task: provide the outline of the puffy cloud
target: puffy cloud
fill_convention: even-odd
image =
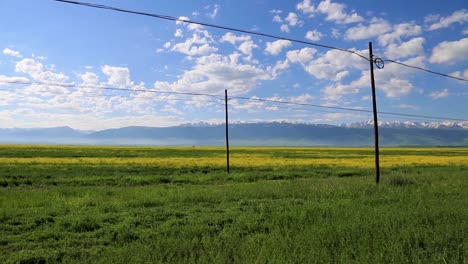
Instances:
[[[108,84],[120,87],[130,86],[134,85],[130,78],[130,72],[128,68],[124,67],[118,67],[106,65],[105,65],[101,67],[101,69],[104,74],[108,76]]]
[[[305,34],[305,38],[306,38],[313,41],[318,41],[322,38],[323,34],[320,32],[316,30],[312,30],[314,31],[307,31],[306,36]]]
[[[275,65],[272,68],[271,66],[267,68],[267,70],[272,76],[276,78],[278,76],[279,72],[289,68],[289,62],[287,59],[283,61],[277,61]]]
[[[234,45],[238,42],[242,42],[246,41],[251,40],[251,37],[247,35],[236,36],[236,35],[230,32],[226,32],[228,33],[224,34],[222,38],[221,37],[221,42],[228,42]]]
[[[468,69],[464,70],[463,72],[461,71],[457,71],[450,74],[451,75],[455,77],[461,78],[468,79]]]
[[[277,14],[281,14],[282,12],[282,10],[273,9],[269,11],[270,13]]]
[[[287,53],[287,59],[294,63],[300,63],[303,67],[304,70],[318,79],[322,79],[336,81],[349,74],[342,71],[348,68],[361,69],[367,68],[367,64],[359,57],[349,53],[344,53],[337,50],[329,50],[324,54],[315,58],[314,57],[316,50],[309,48],[303,48],[305,49],[291,51]]]
[[[366,88],[370,87],[370,75],[369,71],[363,71],[361,76],[359,79],[355,80],[348,84],[343,84],[333,85],[329,86],[324,89],[324,94],[326,95],[326,99],[336,101],[341,100],[342,96],[346,94],[357,94],[362,90]],[[398,98],[409,93],[413,90],[413,85],[407,80],[396,77],[392,77],[385,80],[380,79],[377,89],[383,91],[386,95],[388,97]]]
[[[25,83],[29,82],[29,79],[24,77],[12,77],[1,75],[0,76],[0,86],[5,85],[9,83]]]
[[[176,32],[174,34],[175,37],[183,37],[183,33],[181,29],[176,29]]]
[[[423,54],[424,52],[423,44],[426,40],[422,37],[417,37],[419,38],[414,38],[406,42],[399,44],[397,44],[393,43],[388,46],[385,52],[385,55],[393,59],[397,59],[401,58],[410,57]]]
[[[228,89],[230,94],[243,94],[254,88],[259,81],[273,79],[274,77],[265,70],[250,64],[241,64],[235,58],[237,57],[222,56],[217,54],[213,54],[208,56],[204,56],[197,59],[197,62],[193,69],[186,71],[177,81],[170,83],[157,81],[154,86],[158,89],[172,91],[188,91],[213,94],[220,93],[225,89]]]
[[[402,71],[400,65],[392,63],[391,64],[385,65],[384,69],[375,72],[376,79],[380,81],[378,81],[377,89],[384,91],[387,97],[400,97],[409,93],[415,89],[411,82],[406,79],[413,76],[418,72],[417,70],[409,69]],[[411,65],[419,67],[425,67],[424,62],[426,57],[422,56],[411,58],[401,62]],[[368,79],[369,71],[366,72],[367,83],[370,83],[370,80]]]
[[[83,73],[85,74],[80,75],[80,77],[82,80],[84,84],[89,84],[94,85],[98,83],[99,79],[99,78],[95,73],[89,72]]]
[[[22,56],[20,52],[7,48],[6,47],[3,51],[3,54],[15,57],[21,58]]]
[[[432,97],[434,99],[440,99],[448,96],[449,94],[448,89],[444,89],[440,91],[437,91],[430,93],[430,97]]]
[[[436,22],[429,26],[429,30],[435,30],[449,27],[451,24],[456,23],[463,24],[468,21],[468,12],[465,8],[461,10],[455,11],[452,15],[445,17],[440,18],[439,21]]]
[[[239,51],[240,51],[246,55],[249,55],[247,56],[252,57],[253,54],[252,53],[253,49],[258,48],[258,44],[257,46],[252,40],[249,40],[244,42],[238,47]]]
[[[292,45],[292,42],[287,40],[276,40],[278,41],[271,42],[267,42],[266,45],[265,52],[269,53],[267,54],[275,55],[279,54],[283,49]]]
[[[238,50],[242,52],[244,54],[250,56],[248,57],[252,57],[252,53],[253,49],[258,48],[258,45],[257,45],[252,41],[250,36],[246,35],[237,36],[230,32],[228,32],[221,38],[221,42],[228,42],[232,44],[232,45],[236,45],[238,43],[243,42],[238,46]]]
[[[38,74],[43,71],[44,68],[42,63],[35,61],[34,59],[26,58],[16,63],[15,70],[17,72],[21,72],[29,74]]]
[[[203,27],[202,25],[198,24],[191,23],[187,25],[187,28],[192,31],[198,32],[199,30],[200,32]]]
[[[383,69],[375,72],[375,76],[378,81],[376,88],[379,90],[384,92],[387,97],[396,98],[409,94],[414,90],[414,86],[406,78],[413,75],[416,70],[409,70],[401,71],[401,67],[396,64],[389,64]],[[361,77],[346,84],[340,83],[326,87],[323,91],[327,100],[340,101],[343,95],[348,94],[356,94],[360,92],[364,89],[368,89],[370,86],[370,71],[362,68]],[[424,56],[420,56],[418,57],[409,59],[402,62],[404,63],[420,67],[424,67]]]
[[[395,41],[401,41],[402,36],[403,37],[407,37],[420,35],[422,32],[422,27],[412,22],[408,23],[403,23],[395,25],[393,27],[392,31],[386,34],[381,35],[378,39],[380,44],[383,46],[389,45],[391,43]]]
[[[177,25],[183,25],[187,24],[187,23],[183,21],[189,21],[190,19],[188,17],[184,16],[180,16],[176,22]]]
[[[468,38],[463,38],[458,41],[448,42],[450,41],[445,41],[439,44],[433,48],[431,58],[428,60],[432,63],[439,63],[437,64],[446,63],[452,63],[458,61],[464,61],[468,60]]]
[[[289,12],[288,16],[284,19],[290,24],[288,25],[295,27],[293,26],[302,25],[303,23],[303,21],[299,20],[298,16],[294,13],[293,12]]]
[[[296,50],[288,51],[286,56],[289,61],[293,63],[298,63],[305,64],[311,61],[312,61],[313,58],[317,51],[316,49],[307,47],[299,50]]]
[[[372,38],[380,35],[390,31],[391,30],[391,26],[387,21],[379,19],[373,19],[370,24],[366,26],[361,24],[355,27],[352,27],[347,30],[345,34],[345,38],[349,40],[359,40]]]
[[[338,72],[336,75],[336,80],[339,81],[345,77],[349,75],[349,71],[340,71],[342,72]]]
[[[25,73],[29,75],[36,80],[46,82],[64,82],[68,80],[68,76],[48,70],[46,70],[43,64],[33,59],[27,58],[16,63],[15,70],[16,72],[20,72]]]
[[[203,56],[217,51],[218,49],[217,48],[210,45],[209,44],[209,40],[205,37],[201,37],[199,33],[194,33],[191,38],[187,38],[185,42],[179,43],[173,45],[172,50],[175,51],[191,56]]]
[[[392,78],[387,82],[383,82],[379,85],[379,89],[385,92],[386,96],[389,97],[397,98],[410,93],[413,88],[413,86],[408,80],[396,78]]]
[[[345,11],[346,6],[344,4],[336,3],[332,3],[331,0],[323,0],[325,1],[321,1],[317,8],[318,11],[322,13],[327,15],[326,20],[331,21],[333,21],[337,23],[344,24],[359,22],[362,22],[364,19],[356,13],[348,14]]]
[[[286,24],[284,24],[280,26],[280,30],[283,32],[289,33],[290,31],[289,26]]]
[[[282,23],[283,21],[283,20],[279,15],[275,15],[273,19],[273,22]]]
[[[313,16],[313,15],[315,12],[316,11],[314,6],[313,5],[310,0],[302,0],[304,1],[300,2],[296,5],[296,9],[300,11],[304,14],[309,14],[309,16]]]
[[[201,30],[203,29],[203,26],[199,24],[193,23],[189,23],[190,19],[188,17],[182,16],[181,17],[180,16],[176,22],[176,25],[185,25],[189,30],[200,33],[204,33],[206,37],[208,34],[209,36],[209,33],[205,31]]]

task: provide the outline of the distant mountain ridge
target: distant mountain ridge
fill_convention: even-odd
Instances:
[[[67,144],[92,145],[223,145],[225,140],[225,124],[213,124],[201,122],[169,127],[150,127],[134,126],[96,131],[76,130],[69,127],[41,128],[6,128],[0,129],[0,143],[5,144]],[[373,121],[338,125],[297,123],[283,122],[245,123],[236,123],[230,124],[230,141],[232,145],[283,146],[371,146],[373,142]],[[468,146],[468,122],[380,122],[379,127],[381,144],[385,146]]]

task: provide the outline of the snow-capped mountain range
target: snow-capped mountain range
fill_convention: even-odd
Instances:
[[[453,121],[431,122],[423,122],[403,121],[405,122],[399,121],[378,121],[379,127],[390,128],[417,128],[440,129],[468,129],[468,121]],[[356,122],[348,124],[343,124],[339,125],[340,127],[355,128],[372,128],[374,123],[372,119],[368,121],[360,122]]]

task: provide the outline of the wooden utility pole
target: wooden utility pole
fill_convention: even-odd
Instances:
[[[227,88],[225,91],[225,127],[226,145],[226,165],[227,173],[231,172],[230,171],[229,152],[229,143],[228,118],[228,101]]]
[[[372,47],[372,42],[369,42],[369,54],[370,70],[371,78],[372,96],[373,110],[374,128],[374,132],[375,154],[375,158],[376,180],[376,184],[379,184],[380,178],[379,152],[379,144],[378,123],[377,111],[376,94],[375,88],[374,71],[374,61]]]

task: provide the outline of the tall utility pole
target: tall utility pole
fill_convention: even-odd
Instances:
[[[379,184],[380,178],[379,152],[379,145],[378,124],[377,110],[376,95],[375,87],[374,72],[374,61],[372,47],[372,42],[369,42],[369,54],[370,70],[371,78],[372,96],[373,110],[374,128],[374,132],[375,154],[375,158],[376,180],[376,184]]]
[[[227,173],[231,172],[230,171],[229,156],[229,143],[228,124],[228,101],[227,88],[225,91],[225,127],[226,145],[226,165]]]

